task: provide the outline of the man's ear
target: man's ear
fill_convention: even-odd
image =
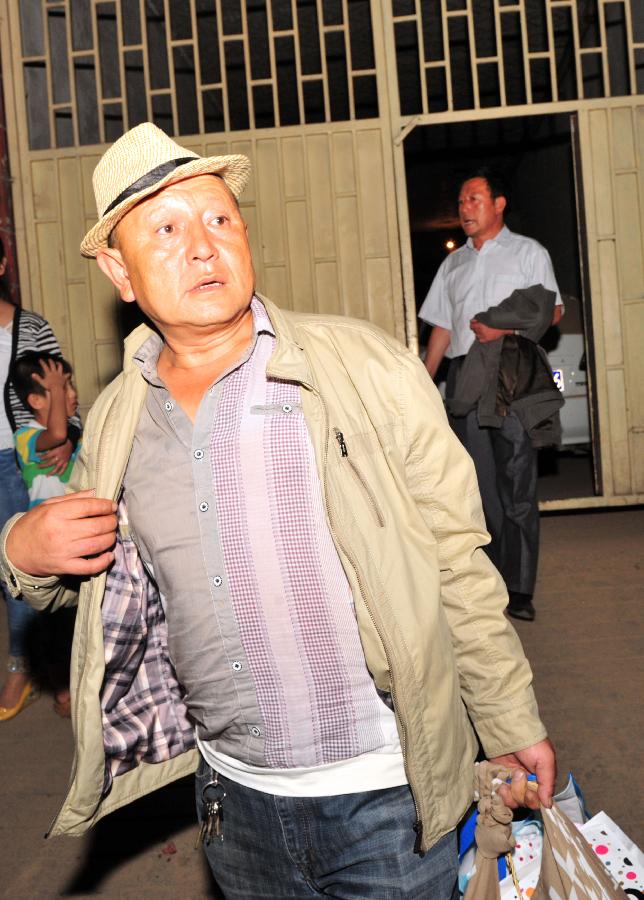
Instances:
[[[495,198],[494,203],[495,211],[499,214],[503,213],[507,205],[507,199],[503,196],[499,196]]]
[[[0,276],[4,275],[6,271],[7,265],[7,257],[5,256],[4,255],[0,261]]]
[[[126,302],[135,302],[135,297],[132,288],[127,270],[121,254],[119,250],[115,248],[105,248],[97,251],[96,258],[98,265],[103,272],[112,282],[119,291],[122,299]]]

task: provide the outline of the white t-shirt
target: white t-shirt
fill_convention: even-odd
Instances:
[[[368,752],[346,759],[318,766],[281,769],[252,766],[213,749],[212,744],[197,738],[197,742],[200,752],[212,769],[239,784],[266,793],[295,797],[331,796],[397,787],[408,783],[401,746],[398,739],[393,712],[389,712],[391,723],[388,736],[389,745],[378,751]]]
[[[471,240],[448,256],[441,265],[418,314],[422,320],[451,331],[451,340],[446,353],[449,358],[466,354],[475,339],[469,323],[477,314],[497,305],[516,289],[539,284],[556,293],[556,305],[563,305],[550,258],[546,249],[535,240],[512,232],[505,225],[496,237],[485,242],[479,251],[475,249]]]
[[[12,342],[12,322],[6,327],[0,327],[0,383],[3,391],[8,375],[9,368],[11,360]],[[0,395],[0,450],[13,448],[13,436],[11,427],[7,417],[3,397]]]

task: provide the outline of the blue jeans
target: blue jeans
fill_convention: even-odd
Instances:
[[[422,857],[413,853],[415,809],[410,789],[406,786],[353,794],[326,797],[296,798],[271,795],[246,788],[219,776],[226,793],[223,805],[223,841],[214,837],[204,848],[212,872],[226,900],[277,900],[323,896],[358,900],[456,900],[458,860],[455,831],[450,832]],[[204,813],[202,791],[213,775],[203,759],[196,778],[197,808],[200,822]]]
[[[28,510],[28,496],[25,484],[18,470],[13,449],[0,450],[0,530],[15,513]],[[0,581],[7,605],[9,628],[9,655],[23,657],[28,655],[28,639],[38,616],[36,611],[21,599],[14,599]]]

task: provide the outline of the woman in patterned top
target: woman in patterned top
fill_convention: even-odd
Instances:
[[[7,263],[4,247],[0,238],[0,382],[3,386],[4,404],[0,404],[0,528],[13,514],[26,510],[28,506],[27,490],[17,467],[13,443],[13,430],[29,421],[30,416],[7,381],[8,372],[13,361],[28,351],[45,352],[61,356],[58,343],[48,323],[35,313],[22,310],[11,302],[5,276]],[[38,694],[31,679],[28,660],[28,641],[38,613],[20,599],[14,599],[0,582],[0,589],[6,599],[9,624],[9,647],[8,674],[0,693],[0,721],[5,721],[17,715]],[[53,466],[52,475],[64,471],[81,430],[72,425],[66,443],[43,454],[43,465]]]

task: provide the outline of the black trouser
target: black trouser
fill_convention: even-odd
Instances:
[[[464,417],[449,416],[450,425],[472,457],[475,465],[486,521],[492,540],[486,551],[505,580],[508,591],[532,596],[536,579],[539,544],[539,516],[537,494],[537,453],[517,416],[511,412],[505,419],[501,428],[480,428],[475,410]],[[456,376],[463,357],[451,361],[447,381],[447,397],[452,396]]]

